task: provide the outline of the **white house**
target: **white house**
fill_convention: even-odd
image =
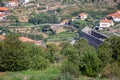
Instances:
[[[20,0],[18,1],[22,4],[25,4],[31,1],[29,0]]]
[[[99,22],[100,26],[98,27],[103,28],[108,28],[114,25],[113,21],[112,20],[108,20],[104,19],[106,20],[100,20],[100,24]]]
[[[120,10],[117,10],[115,13],[107,15],[107,17],[112,17],[112,19],[116,22],[120,22]]]
[[[9,0],[6,4],[7,7],[11,7],[18,6],[18,0]]]
[[[78,15],[81,20],[83,20],[87,19],[88,15],[89,14],[83,13],[81,13]]]
[[[74,18],[73,16],[71,20],[74,21],[78,18],[75,16]]]

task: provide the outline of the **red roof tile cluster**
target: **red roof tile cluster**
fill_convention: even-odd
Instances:
[[[117,10],[115,13],[107,15],[107,17],[119,18],[120,18],[120,10]]]
[[[0,7],[0,11],[7,11],[10,10],[6,7]]]
[[[89,14],[84,13],[80,13],[79,16],[87,16]]]
[[[17,0],[9,0],[9,2],[15,2],[15,3],[19,1]]]
[[[0,40],[4,40],[6,38],[4,36],[0,35]]]
[[[100,20],[100,22],[109,23],[114,22],[111,20]]]

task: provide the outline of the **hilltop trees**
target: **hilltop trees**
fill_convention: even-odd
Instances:
[[[90,46],[86,40],[82,39],[74,45],[68,46],[64,48],[63,47],[62,53],[67,57],[68,61],[68,63],[72,63],[68,65],[70,66],[66,66],[69,67],[66,72],[75,72],[75,74],[77,70],[77,74],[81,74],[79,73],[89,76],[95,76],[99,73],[102,68],[101,66],[101,64],[102,66],[101,61],[98,57],[94,49]],[[70,71],[73,70],[75,71]]]
[[[113,36],[115,37],[112,37],[108,39],[99,47],[98,52],[100,54],[98,54],[101,60],[106,63],[109,63],[109,61],[112,61],[110,60],[119,62],[120,60],[120,37]]]
[[[108,77],[110,75],[114,75],[120,77],[120,72],[119,68],[120,64],[120,37],[115,36],[110,38],[109,38],[106,40],[105,41],[99,48],[98,51],[98,56],[101,60],[103,65],[101,66],[104,66],[104,71],[103,69],[102,75]]]
[[[33,69],[37,70],[46,69],[49,65],[49,61],[46,59],[45,58],[43,53],[43,49],[42,49],[38,46],[32,44],[26,43],[24,43],[18,40],[16,36],[11,35],[7,37],[6,38],[6,39],[0,42],[0,71],[19,71],[29,69]]]
[[[26,49],[27,46],[26,46],[16,38],[13,36],[10,37],[5,39],[4,41],[0,42],[0,71],[16,71],[28,69],[29,59],[31,57],[27,56],[29,55]]]

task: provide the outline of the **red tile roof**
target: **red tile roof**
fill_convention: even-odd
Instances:
[[[120,10],[117,10],[116,13],[110,14],[106,16],[108,17],[119,18],[120,18]]]
[[[0,11],[7,11],[9,9],[6,7],[0,7]]]
[[[0,36],[0,40],[4,40],[6,38],[4,36]]]
[[[80,13],[79,16],[87,16],[89,14],[84,13]]]
[[[109,23],[114,22],[111,20],[100,20],[100,22]]]

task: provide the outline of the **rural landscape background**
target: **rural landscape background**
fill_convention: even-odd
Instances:
[[[120,80],[120,22],[120,0],[0,0],[0,80]]]

